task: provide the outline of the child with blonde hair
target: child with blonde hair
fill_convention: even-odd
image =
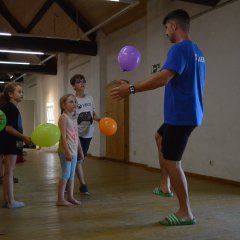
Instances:
[[[57,206],[67,206],[78,205],[82,203],[74,198],[73,194],[74,186],[74,177],[75,173],[76,165],[78,158],[83,159],[84,157],[80,143],[79,139],[78,132],[77,120],[73,113],[75,113],[76,109],[76,97],[71,94],[65,94],[60,100],[61,115],[59,119],[58,124],[61,134],[58,151],[61,164],[62,171],[62,175],[59,181],[58,188],[58,195]],[[66,185],[68,185],[68,199],[66,200],[64,196]]]

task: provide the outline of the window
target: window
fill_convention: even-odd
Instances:
[[[54,124],[54,112],[53,109],[54,111],[53,107],[54,109],[54,104],[52,103],[47,103],[47,123],[51,123]]]

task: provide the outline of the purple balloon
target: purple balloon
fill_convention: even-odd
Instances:
[[[138,67],[140,63],[141,59],[141,55],[138,49],[132,46],[124,46],[120,51],[118,55],[118,62],[123,72],[124,71],[131,71]]]

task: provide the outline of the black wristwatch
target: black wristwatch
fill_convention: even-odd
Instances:
[[[136,90],[135,92],[135,89],[134,85],[129,85],[129,88],[130,94],[135,94]]]

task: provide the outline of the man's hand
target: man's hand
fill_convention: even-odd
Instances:
[[[110,95],[112,98],[113,99],[118,100],[122,100],[124,98],[128,97],[130,94],[129,88],[129,84],[125,81],[121,80],[117,80],[117,83],[119,83],[119,86],[115,87],[110,90]]]

